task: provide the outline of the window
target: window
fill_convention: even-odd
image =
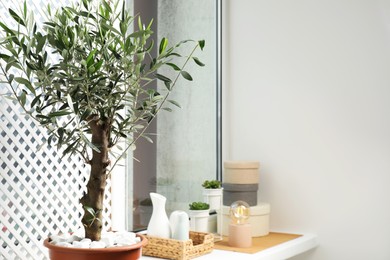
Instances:
[[[174,0],[146,1],[139,0],[134,2],[135,13],[140,13],[146,23],[150,17],[154,19],[155,42],[159,42],[162,37],[167,37],[172,44],[187,39],[192,39],[196,40],[205,39],[206,47],[203,51],[196,54],[206,65],[203,69],[192,63],[187,69],[194,78],[193,82],[182,80],[177,85],[172,98],[181,104],[181,109],[173,109],[173,112],[163,112],[158,115],[156,123],[148,132],[155,133],[154,144],[146,142],[138,143],[137,148],[134,153],[135,160],[129,158],[128,176],[134,176],[128,179],[128,215],[128,227],[132,229],[144,228],[147,224],[151,215],[151,203],[149,199],[149,192],[157,192],[167,197],[166,207],[168,214],[175,209],[187,210],[189,202],[202,200],[201,185],[205,179],[216,179],[220,174],[220,108],[219,51],[220,2],[213,0],[192,0],[188,1]],[[189,53],[189,49],[182,52]],[[159,85],[155,88],[164,87]]]
[[[138,144],[135,153],[125,162],[126,166],[116,168],[112,181],[115,188],[111,190],[108,183],[104,215],[106,228],[120,229],[125,227],[124,216],[128,216],[127,229],[145,228],[150,216],[149,192],[156,191],[168,197],[167,212],[177,209],[187,209],[189,203],[196,200],[202,200],[200,184],[206,179],[214,179],[220,176],[221,163],[220,144],[220,80],[219,52],[220,0],[157,0],[151,1],[136,0],[132,1],[126,0],[127,5],[142,16],[145,22],[153,16],[157,43],[164,35],[173,43],[185,39],[206,40],[205,50],[196,54],[206,65],[203,69],[193,64],[187,69],[195,79],[192,83],[184,80],[179,82],[173,99],[179,102],[183,108],[160,114],[154,127],[149,132],[156,133],[154,145],[147,142]],[[0,207],[0,258],[9,259],[29,259],[44,258],[46,253],[41,239],[51,233],[66,232],[79,228],[80,222],[74,220],[81,216],[81,206],[77,203],[83,192],[78,188],[84,186],[88,173],[88,168],[82,167],[78,158],[63,160],[55,148],[39,147],[46,138],[43,130],[30,119],[23,115],[18,105],[8,99],[0,98]],[[78,0],[43,1],[27,0],[27,4],[38,22],[42,20],[42,9],[49,1],[53,9]],[[1,17],[6,17],[8,8],[17,8],[23,1],[12,2],[0,0]],[[6,85],[0,83],[0,94],[7,92]],[[126,194],[126,204],[122,194]]]

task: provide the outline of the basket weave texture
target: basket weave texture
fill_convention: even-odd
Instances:
[[[142,254],[146,256],[150,256],[162,258],[184,260],[191,259],[203,255],[212,251],[214,246],[214,238],[213,234],[208,233],[196,232],[190,231],[189,235],[190,239],[185,241],[170,239],[159,238],[159,237],[146,236],[148,240],[148,244],[142,248]]]

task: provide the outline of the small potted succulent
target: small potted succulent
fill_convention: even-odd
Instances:
[[[221,182],[217,180],[205,180],[202,185],[203,189],[204,187],[203,193],[204,201],[208,203],[210,205],[210,209],[213,210],[219,210],[222,204],[222,198],[223,190]]]
[[[222,186],[220,181],[216,180],[205,180],[202,185],[205,189],[220,189]]]
[[[149,140],[146,130],[159,112],[164,110],[171,111],[171,106],[179,106],[177,102],[169,98],[179,78],[191,81],[193,77],[184,69],[189,62],[194,62],[200,66],[205,66],[199,59],[193,56],[197,48],[203,49],[204,41],[184,41],[170,46],[166,38],[162,38],[159,45],[150,41],[152,23],[143,24],[140,17],[133,17],[127,10],[124,0],[102,0],[97,3],[92,0],[80,0],[77,4],[63,7],[57,10],[46,9],[47,20],[41,25],[37,24],[25,1],[20,13],[10,9],[9,14],[14,20],[10,25],[0,20],[0,32],[4,37],[0,43],[0,70],[2,83],[8,84],[10,92],[7,97],[20,104],[26,114],[36,120],[48,133],[47,144],[59,148],[65,156],[79,156],[81,163],[90,168],[90,176],[86,187],[81,187],[85,192],[80,201],[84,210],[80,219],[85,231],[85,237],[93,241],[100,240],[103,227],[102,220],[103,204],[105,187],[113,169],[128,151],[135,149],[135,144],[140,137]],[[187,44],[194,44],[188,55],[180,54],[180,47]],[[172,69],[173,75],[160,74],[158,69],[163,67]],[[74,254],[84,250],[79,249],[68,254],[64,259],[78,259]],[[103,256],[94,259],[122,259],[115,256],[102,255],[101,249],[98,254]],[[158,90],[149,86],[157,81],[162,81],[163,87]],[[50,249],[51,259],[57,259],[52,255],[53,246],[45,243]],[[157,51],[155,56],[151,51],[155,44]],[[135,258],[139,256],[140,249]]]
[[[209,230],[209,214],[210,206],[208,203],[202,202],[192,202],[189,206],[190,225],[190,229],[193,231],[202,232],[208,232]]]

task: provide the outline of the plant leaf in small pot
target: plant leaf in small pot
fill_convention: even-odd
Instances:
[[[210,207],[208,203],[202,202],[192,202],[189,206],[190,212],[189,210],[190,220],[190,229],[193,231],[204,232],[208,232],[209,228],[208,225],[209,211]]]
[[[220,189],[222,186],[220,181],[216,180],[205,180],[202,185],[205,189]]]
[[[209,208],[209,204],[204,202],[191,202],[193,203],[189,204],[189,209],[192,210],[208,210]]]

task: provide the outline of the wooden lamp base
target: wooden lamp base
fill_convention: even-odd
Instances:
[[[229,238],[228,242],[229,246],[234,247],[245,248],[250,247],[252,246],[252,242],[251,225],[249,224],[230,224],[229,227]]]

